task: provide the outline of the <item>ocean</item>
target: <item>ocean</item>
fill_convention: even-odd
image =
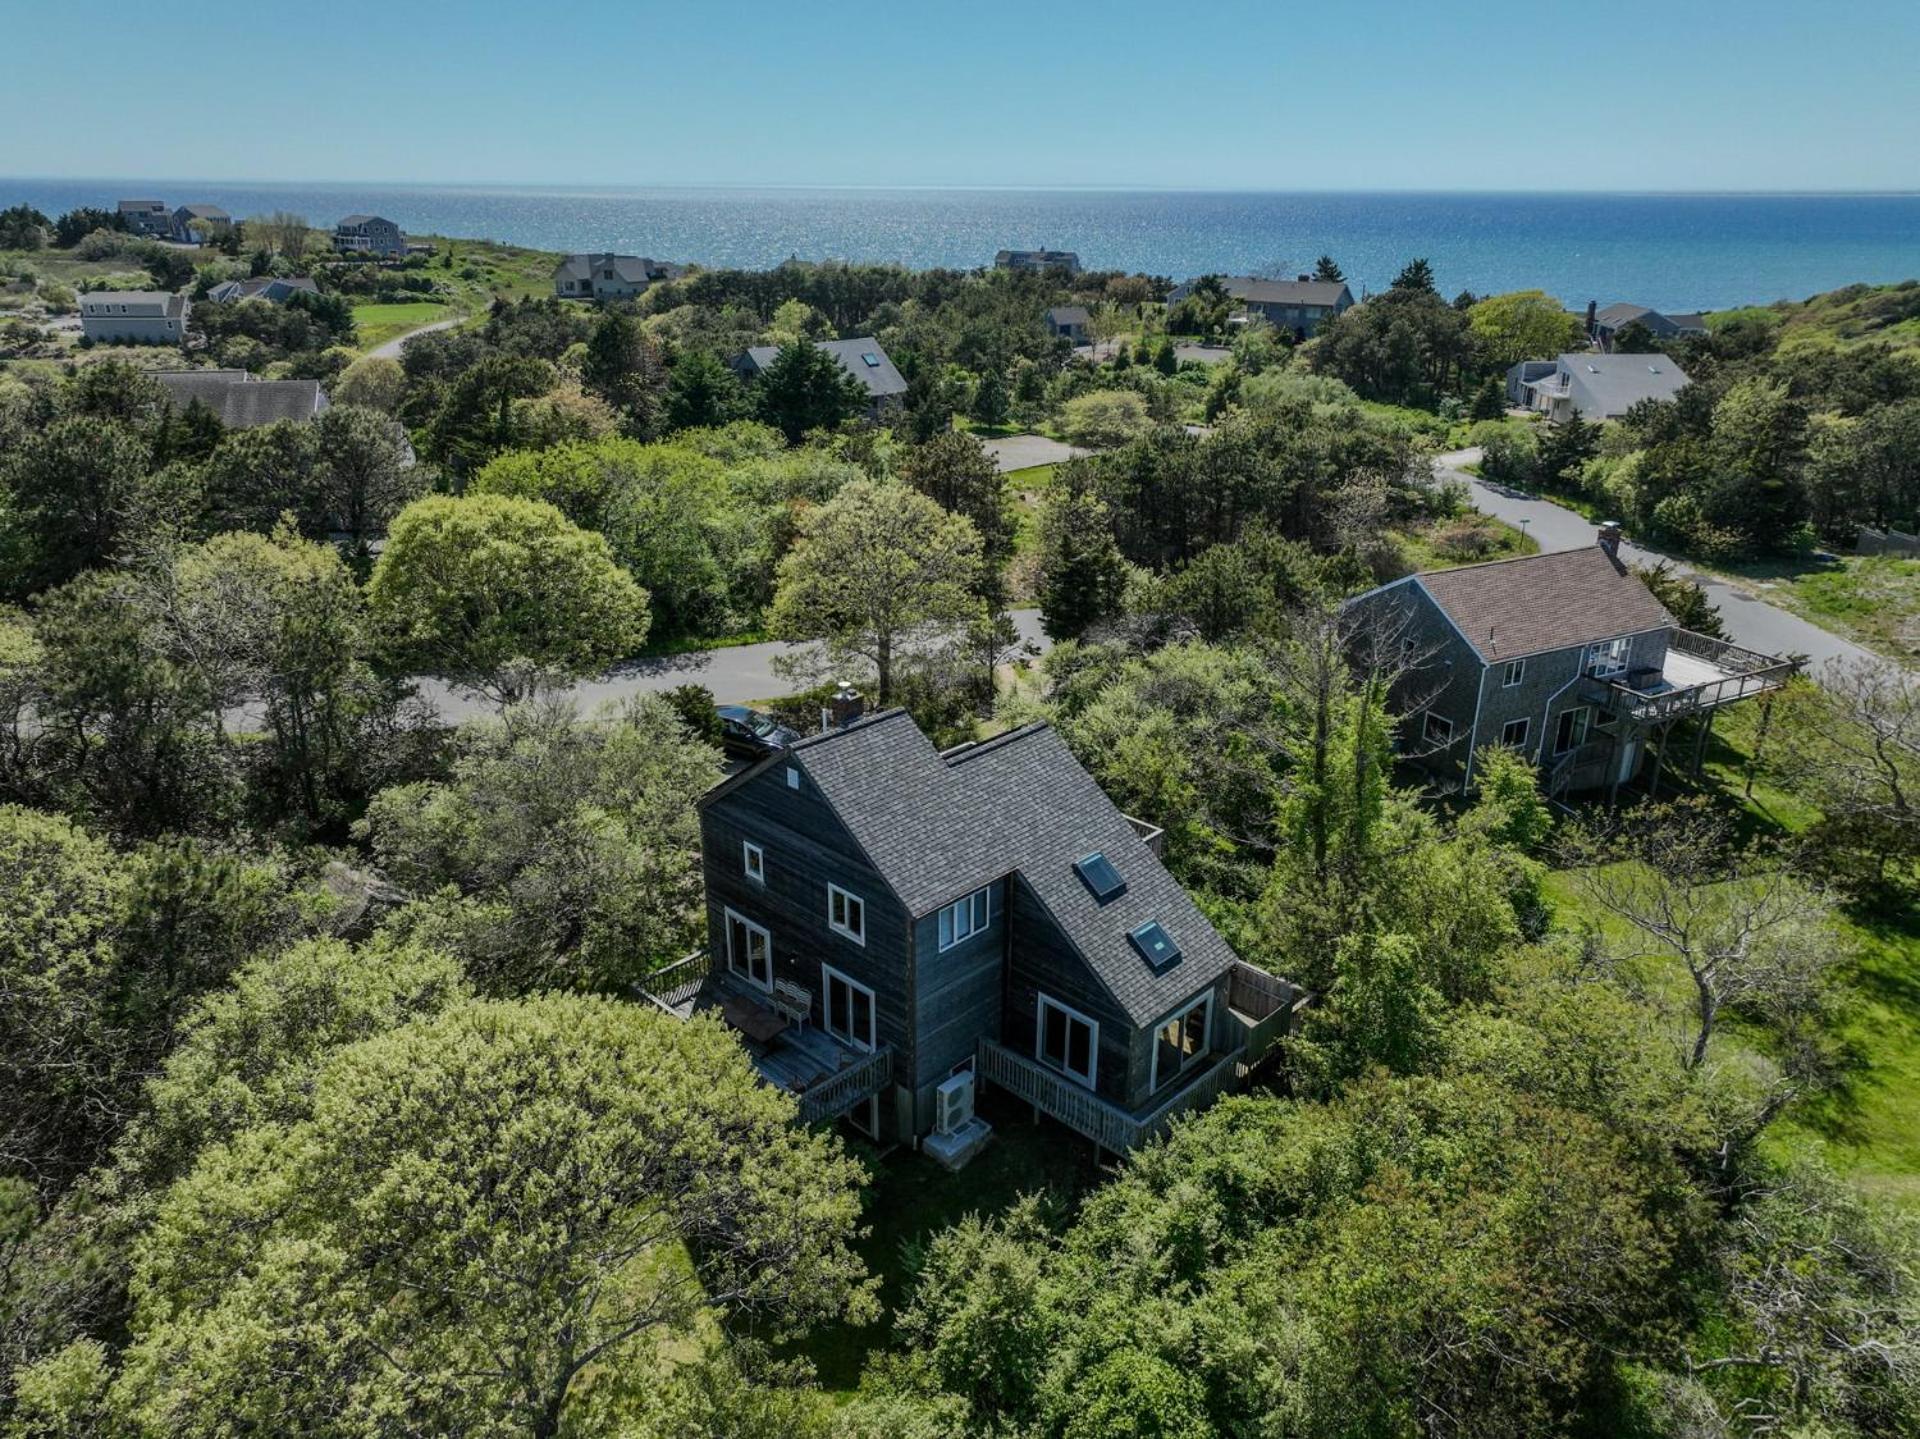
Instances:
[[[286,208],[323,227],[354,211],[380,212],[413,233],[492,239],[552,250],[611,250],[712,266],[766,267],[792,256],[968,268],[988,264],[1000,247],[1077,250],[1085,266],[1186,278],[1208,272],[1286,275],[1309,270],[1322,252],[1336,257],[1358,293],[1384,288],[1408,258],[1428,257],[1445,294],[1541,288],[1574,308],[1623,299],[1679,312],[1802,297],[1846,284],[1920,279],[1920,194],[1719,194],[1323,193],[1024,190],[470,187],[380,184],[0,179],[0,208],[25,201],[48,213],[135,197],[220,205],[238,218]]]

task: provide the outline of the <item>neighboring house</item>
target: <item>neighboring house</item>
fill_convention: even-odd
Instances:
[[[1052,307],[1047,311],[1046,318],[1049,330],[1053,335],[1066,338],[1077,345],[1089,342],[1091,317],[1088,310],[1084,306],[1072,305]]]
[[[272,303],[282,304],[295,293],[320,294],[317,284],[308,276],[290,277],[260,277],[222,282],[209,289],[206,298],[213,301],[228,303],[248,299],[258,299]]]
[[[330,402],[316,379],[260,381],[247,371],[230,369],[160,371],[152,374],[181,410],[196,400],[212,413],[228,428],[246,429],[282,420],[310,421],[329,408]]]
[[[1045,723],[940,753],[901,709],[861,718],[858,699],[842,687],[822,730],[722,782],[699,803],[710,948],[646,981],[648,995],[674,1014],[711,1007],[745,1036],[763,1077],[798,1094],[804,1119],[846,1116],[881,1141],[918,1141],[947,1163],[963,1163],[987,1131],[971,1114],[972,1085],[988,1081],[1112,1151],[1123,1151],[1161,1131],[1173,1115],[1208,1104],[1272,1048],[1303,996],[1293,986],[1242,963],[1156,856],[1159,831],[1121,814]]]
[[[1076,276],[1082,270],[1077,252],[1044,249],[1034,250],[1013,250],[1003,249],[997,252],[994,263],[997,269],[1032,272],[1061,270]]]
[[[685,273],[685,267],[647,258],[609,254],[573,254],[562,259],[553,272],[554,291],[558,298],[597,300],[634,297],[644,293],[651,284],[678,278]]]
[[[1293,280],[1272,280],[1249,277],[1220,277],[1227,296],[1241,303],[1241,311],[1234,318],[1243,323],[1256,318],[1304,339],[1312,335],[1320,324],[1352,307],[1355,301],[1345,281],[1320,281],[1304,274]],[[1169,292],[1168,305],[1176,304],[1190,294],[1196,281],[1188,281]]]
[[[1708,334],[1704,316],[1698,313],[1684,314],[1665,314],[1644,306],[1622,302],[1595,311],[1589,325],[1590,338],[1604,351],[1611,351],[1615,335],[1629,324],[1638,323],[1648,330],[1657,341]]]
[[[1408,715],[1401,732],[1402,749],[1444,780],[1470,786],[1476,752],[1490,745],[1506,745],[1539,767],[1548,797],[1604,786],[1613,794],[1640,774],[1650,745],[1665,765],[1673,727],[1682,720],[1704,719],[1691,738],[1696,766],[1715,709],[1783,686],[1797,664],[1686,631],[1618,557],[1619,526],[1602,525],[1594,546],[1413,575],[1350,600],[1347,613],[1370,653],[1399,659],[1396,705]]]
[[[169,237],[172,232],[172,217],[163,201],[152,199],[123,199],[118,202],[117,212],[129,233],[147,237]]]
[[[1508,372],[1509,391],[1519,390],[1523,407],[1537,411],[1553,422],[1563,422],[1577,415],[1592,422],[1618,417],[1643,400],[1669,400],[1690,382],[1688,376],[1665,354],[1607,354],[1591,352],[1560,355],[1552,364],[1552,369],[1536,378],[1516,380],[1513,369]]]
[[[224,209],[211,205],[186,205],[173,210],[170,221],[172,237],[184,243],[203,244],[231,226],[231,218]]]
[[[333,233],[333,244],[336,251],[391,257],[405,255],[408,250],[405,235],[395,222],[378,216],[361,214],[344,217],[336,226]]]
[[[837,340],[817,341],[816,347],[832,355],[844,370],[863,386],[869,398],[865,414],[869,420],[877,423],[886,420],[903,406],[907,383],[876,339],[868,336]],[[779,352],[777,346],[755,346],[736,359],[735,366],[745,377],[751,378],[760,374],[773,363]]]
[[[81,326],[84,337],[97,342],[143,344],[179,344],[183,340],[191,304],[184,294],[143,291],[92,291],[80,295]]]

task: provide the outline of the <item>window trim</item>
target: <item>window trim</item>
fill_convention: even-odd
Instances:
[[[1530,717],[1523,716],[1506,722],[1501,731],[1501,745],[1524,753],[1530,736]],[[1517,740],[1508,739],[1508,735],[1515,725],[1520,726],[1520,734]]]
[[[844,972],[823,961],[821,986],[822,1028],[831,1036],[862,1052],[873,1053],[877,1048],[877,996],[874,990],[852,978]],[[831,1001],[831,984],[836,980],[851,989],[863,993],[868,999],[868,1034],[864,1041],[849,1033],[843,1034],[833,1029],[833,1007]],[[848,1017],[851,1025],[852,1009],[850,1004]]]
[[[1506,660],[1502,675],[1501,688],[1510,688],[1518,686],[1524,682],[1527,662],[1525,658]]]
[[[756,923],[730,906],[723,906],[723,930],[728,970],[764,992],[772,992],[774,959],[771,935],[767,927]],[[765,940],[767,957],[767,979],[764,984],[753,976],[750,965],[736,962],[733,947],[733,926],[736,921],[750,933],[757,933]]]
[[[827,923],[830,930],[863,947],[865,943],[865,901],[862,896],[832,882],[827,882]],[[849,902],[853,906],[858,906],[859,924],[857,929],[834,918],[835,898]],[[843,906],[844,911],[850,916],[853,910],[848,906]]]
[[[1455,728],[1451,719],[1430,709],[1423,712],[1422,719],[1422,739],[1424,743],[1437,745],[1443,748],[1450,747],[1454,741]],[[1433,728],[1436,723],[1445,727],[1445,734],[1443,738],[1436,738],[1433,733]]]
[[[1619,636],[1608,640],[1593,642],[1587,646],[1585,671],[1590,677],[1601,679],[1612,678],[1627,671],[1631,654],[1631,636]]]
[[[742,854],[743,872],[750,881],[760,884],[766,883],[764,850],[762,846],[750,840],[742,840]]]
[[[1036,1061],[1050,1071],[1072,1080],[1091,1091],[1097,1088],[1099,1022],[1043,991],[1037,991],[1035,1054]],[[1049,1008],[1062,1012],[1070,1024],[1077,1021],[1089,1029],[1088,1072],[1084,1077],[1073,1071],[1064,1062],[1057,1066],[1045,1056],[1046,1013]]]
[[[789,789],[796,791],[800,789],[800,774],[796,767],[789,765],[786,769],[786,782]]]
[[[936,924],[936,938],[937,952],[943,953],[974,938],[991,927],[993,918],[992,897],[992,884],[987,884],[942,907],[938,913]],[[959,933],[958,919],[963,908],[967,913],[969,926],[965,934]],[[978,923],[973,922],[972,909],[977,900],[982,916]]]
[[[1583,704],[1574,706],[1561,710],[1555,717],[1556,723],[1553,754],[1555,758],[1571,753],[1578,749],[1586,742],[1591,727],[1591,707]],[[1570,715],[1578,715],[1582,717],[1576,726],[1577,734],[1571,743],[1562,748],[1559,742],[1559,722]]]
[[[1204,1008],[1205,1012],[1202,1047],[1190,1057],[1184,1058],[1175,1073],[1165,1081],[1170,1084],[1175,1081],[1193,1065],[1205,1059],[1211,1053],[1213,989],[1209,988],[1193,999],[1177,1007],[1164,1016],[1153,1025],[1150,1052],[1150,1094],[1157,1093],[1163,1087],[1159,1069],[1159,1047],[1161,1031],[1177,1020],[1184,1026],[1187,1017],[1197,1008]]]

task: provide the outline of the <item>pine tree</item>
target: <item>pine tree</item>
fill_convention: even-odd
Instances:
[[[1329,282],[1344,282],[1346,278],[1341,268],[1331,255],[1323,254],[1316,262],[1313,278],[1318,281]]]
[[[1498,420],[1504,417],[1506,401],[1505,391],[1498,377],[1489,375],[1475,393],[1469,411],[1469,418],[1474,421]]]

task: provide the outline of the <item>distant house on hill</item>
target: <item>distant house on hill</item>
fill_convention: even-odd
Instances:
[[[867,336],[838,340],[817,341],[815,347],[833,356],[843,370],[859,382],[869,397],[865,417],[876,423],[883,421],[903,407],[907,384],[876,339]],[[736,362],[735,368],[748,378],[758,376],[772,365],[779,352],[777,346],[758,346],[748,349]]]
[[[582,253],[565,256],[552,272],[556,297],[567,299],[602,300],[633,297],[644,293],[652,284],[679,278],[686,267],[637,256]]]
[[[94,342],[140,344],[180,344],[184,336],[191,303],[184,294],[148,291],[93,291],[80,296],[82,336]]]
[[[172,231],[172,218],[164,202],[156,199],[123,199],[118,202],[117,213],[129,233],[149,237],[168,237]]]
[[[375,215],[357,214],[342,218],[333,231],[333,244],[336,252],[367,254],[387,257],[404,255],[408,250],[405,235],[395,222]]]
[[[1689,383],[1689,377],[1665,354],[1616,354],[1584,353],[1559,355],[1549,370],[1530,379],[1522,378],[1523,372],[1547,362],[1525,362],[1508,370],[1508,391],[1519,393],[1521,406],[1537,411],[1558,424],[1576,415],[1591,422],[1617,418],[1642,400],[1669,400]]]
[[[1705,335],[1708,331],[1704,316],[1698,313],[1674,314],[1662,313],[1645,306],[1622,302],[1595,311],[1589,326],[1590,336],[1603,351],[1612,351],[1617,334],[1631,324],[1641,324],[1657,341]]]
[[[1076,276],[1082,270],[1077,252],[1044,249],[1034,250],[1015,250],[1003,249],[997,252],[994,263],[997,269],[1034,272],[1061,270]]]
[[[173,211],[170,220],[173,238],[183,243],[203,244],[231,226],[231,216],[219,206],[202,204],[181,206]]]
[[[1076,345],[1086,343],[1089,339],[1090,313],[1084,306],[1072,305],[1049,308],[1046,318],[1049,330],[1055,336],[1069,339]]]
[[[181,410],[196,401],[210,411],[228,428],[245,429],[283,420],[302,422],[313,420],[331,406],[317,379],[260,381],[243,369],[161,371],[153,375]]]
[[[1355,301],[1345,281],[1319,281],[1303,274],[1294,280],[1272,280],[1253,277],[1219,277],[1227,296],[1240,303],[1242,323],[1256,318],[1303,339],[1311,336],[1320,324],[1352,307]],[[1196,281],[1191,280],[1170,291],[1167,304],[1174,306],[1191,294]]]
[[[212,301],[230,303],[246,299],[257,299],[281,305],[295,293],[320,293],[317,285],[309,276],[292,277],[261,277],[223,282],[210,288],[205,298]]]

